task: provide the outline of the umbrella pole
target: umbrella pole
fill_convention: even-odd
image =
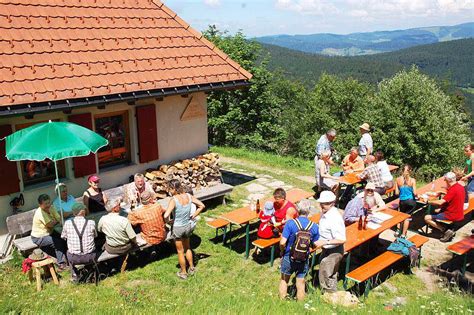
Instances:
[[[61,216],[61,225],[64,225],[64,219],[62,206],[61,202],[60,188],[58,184],[59,184],[59,179],[57,167],[57,163],[58,162],[54,161],[55,171],[56,178],[55,183],[56,183],[57,193],[59,201],[60,212]]]

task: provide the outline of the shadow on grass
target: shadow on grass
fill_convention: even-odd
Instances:
[[[224,183],[234,186],[236,186],[241,185],[256,179],[256,177],[234,172],[221,169],[221,173],[223,178]]]

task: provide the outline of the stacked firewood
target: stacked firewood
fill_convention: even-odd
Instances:
[[[215,185],[221,183],[221,174],[219,164],[219,156],[215,153],[209,153],[190,159],[182,160],[168,164],[161,165],[156,169],[148,169],[145,175],[147,179],[153,186],[156,193],[159,198],[164,198],[169,195],[169,189],[167,186],[168,181],[172,179],[179,179],[182,184],[194,190]]]

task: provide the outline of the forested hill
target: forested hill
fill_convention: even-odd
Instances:
[[[422,72],[439,79],[447,79],[456,86],[465,88],[474,87],[474,39],[464,39],[414,47],[392,52],[373,55],[349,57],[331,57],[297,51],[272,45],[263,44],[264,55],[268,53],[272,56],[269,61],[269,68],[273,70],[280,69],[289,76],[300,80],[310,86],[316,82],[322,73],[334,74],[343,77],[352,77],[361,81],[373,83],[379,82],[383,79],[391,77],[401,70],[414,64],[418,66]]]
[[[474,37],[474,22],[450,26],[441,26],[417,28],[391,31],[381,31],[361,33],[354,33],[346,35],[332,34],[326,33],[322,34],[300,35],[279,35],[259,37],[255,39],[261,43],[275,45],[304,52],[315,53],[334,56],[350,56],[363,55],[394,51],[420,45]]]

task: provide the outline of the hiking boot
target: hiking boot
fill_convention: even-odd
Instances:
[[[455,232],[453,230],[447,229],[449,230],[446,230],[444,234],[440,239],[441,242],[448,242],[452,240],[455,235]]]

